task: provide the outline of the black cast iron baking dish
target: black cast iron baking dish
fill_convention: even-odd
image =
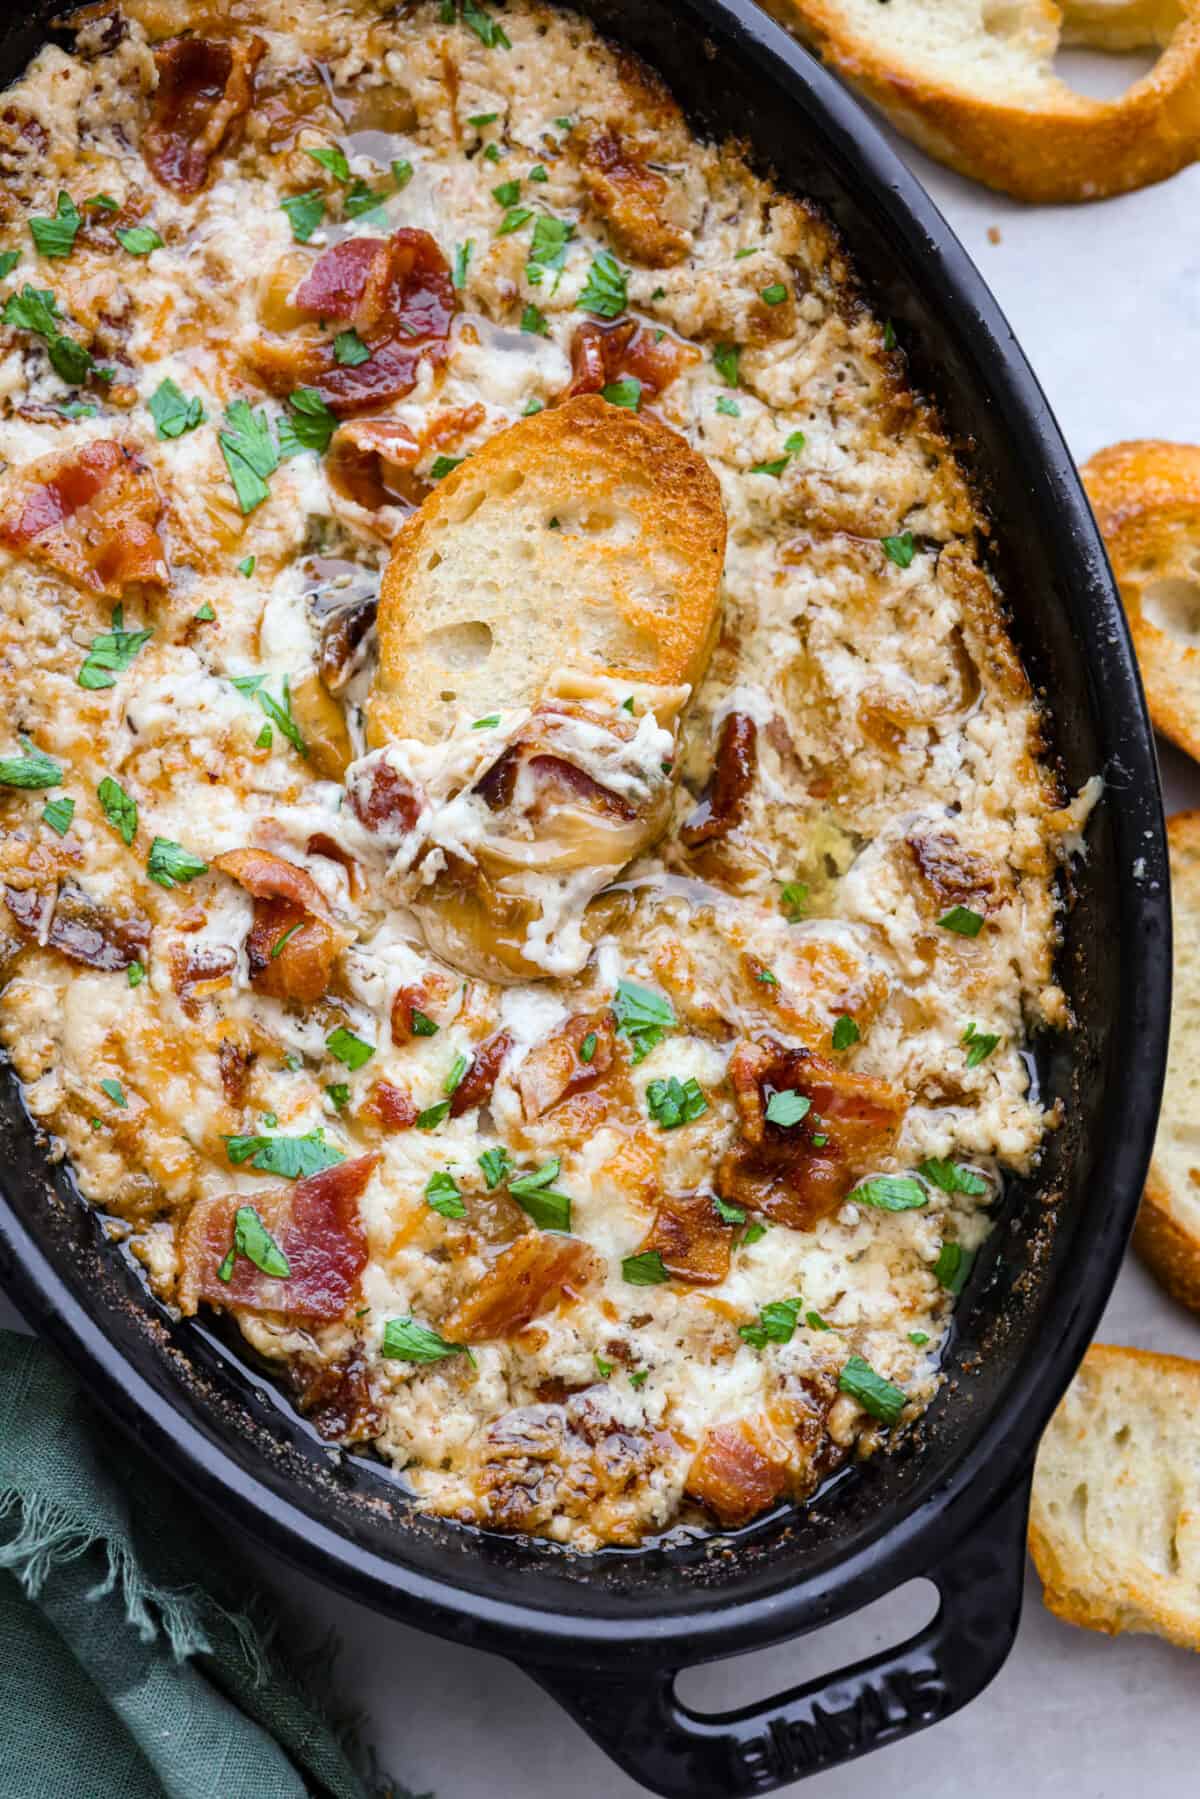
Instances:
[[[203,1327],[172,1323],[39,1147],[11,1080],[1,1097],[0,1277],[30,1322],[61,1347],[109,1413],[226,1520],[362,1601],[430,1630],[517,1659],[637,1778],[660,1793],[707,1799],[766,1791],[934,1722],[975,1696],[1000,1668],[1018,1624],[1030,1464],[1040,1430],[1081,1357],[1112,1285],[1140,1193],[1158,1107],[1169,1017],[1170,917],[1161,811],[1151,734],[1121,608],[1072,463],[1038,386],[989,294],[943,221],[855,103],[748,0],[580,0],[578,9],[661,71],[702,132],[742,136],[784,185],[820,201],[842,230],[877,311],[895,321],[918,383],[938,400],[995,522],[995,558],[1026,665],[1053,709],[1056,752],[1072,789],[1098,771],[1107,783],[1075,881],[1060,969],[1079,1027],[1040,1051],[1039,1080],[1067,1109],[1035,1182],[1016,1183],[961,1301],[944,1391],[904,1445],[845,1476],[806,1510],[782,1511],[736,1535],[683,1549],[656,1547],[584,1558],[413,1517],[393,1476],[365,1457],[333,1457],[258,1375]],[[917,1574],[933,1578],[942,1598],[936,1618],[901,1647],[731,1715],[699,1716],[674,1696],[679,1668],[789,1638],[856,1609]],[[0,23],[0,80],[18,75],[64,0],[39,0]]]

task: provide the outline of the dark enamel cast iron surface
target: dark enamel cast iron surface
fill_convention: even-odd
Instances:
[[[413,1517],[394,1478],[366,1457],[333,1458],[258,1374],[206,1328],[172,1323],[44,1156],[10,1082],[1,1096],[0,1276],[30,1322],[61,1347],[110,1414],[249,1541],[261,1541],[360,1600],[424,1628],[519,1660],[632,1775],[664,1794],[706,1799],[761,1792],[861,1753],[943,1717],[980,1692],[1002,1664],[1018,1625],[1030,1463],[1039,1433],[1089,1340],[1114,1279],[1139,1196],[1158,1107],[1169,1013],[1170,926],[1165,849],[1152,740],[1121,610],[1073,466],[1040,391],[989,294],[943,221],[852,100],[747,0],[581,0],[578,9],[661,71],[702,132],[739,135],[786,186],[820,201],[843,231],[876,311],[893,319],[919,385],[937,399],[995,521],[995,559],[1029,671],[1053,708],[1056,750],[1072,789],[1096,771],[1107,779],[1067,925],[1060,970],[1079,1028],[1040,1054],[1042,1089],[1068,1106],[1035,1182],[1016,1183],[960,1302],[944,1391],[903,1446],[839,1480],[807,1510],[784,1511],[717,1543],[579,1557]],[[674,1695],[679,1668],[783,1640],[853,1611],[918,1574],[935,1581],[942,1601],[932,1622],[899,1648],[737,1713],[700,1717]],[[63,0],[37,0],[0,23],[0,80],[16,76],[44,38]]]

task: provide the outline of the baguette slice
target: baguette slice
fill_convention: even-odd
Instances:
[[[1048,1608],[1067,1622],[1108,1633],[1151,1632],[1187,1648],[1200,1649],[1200,1362],[1127,1348],[1093,1344],[1043,1436],[1036,1463],[1028,1539]]]
[[[1154,1154],[1134,1235],[1134,1246],[1175,1299],[1200,1312],[1200,810],[1173,815],[1168,827],[1175,938],[1173,1007],[1167,1076]]]
[[[398,535],[382,585],[378,622],[380,661],[369,709],[369,732],[374,745],[404,737],[439,742],[457,718],[535,703],[561,671],[665,687],[697,685],[715,639],[726,524],[718,482],[704,459],[668,428],[594,396],[582,396],[518,422],[496,435],[440,483]]]
[[[1185,0],[1078,0],[1061,8],[1050,0],[852,0],[765,0],[769,8],[922,150],[960,172],[1028,202],[1069,202],[1102,198],[1164,180],[1200,154],[1200,4]],[[1163,52],[1150,72],[1113,101],[1088,97],[1067,86],[1054,72],[1054,58],[1060,44],[1114,52],[1145,48]]]
[[[1129,441],[1096,453],[1081,472],[1106,545],[1128,618],[1154,724],[1167,737],[1200,760],[1200,447],[1156,441]]]

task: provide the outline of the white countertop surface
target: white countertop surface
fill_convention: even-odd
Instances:
[[[1200,165],[1148,191],[1090,207],[1029,210],[958,179],[902,147],[992,288],[1040,378],[1077,459],[1125,437],[1200,438]],[[1192,1799],[1200,1788],[1200,1662],[1150,1637],[1106,1638],[1062,1625],[1043,1610],[1037,1578],[1030,1572],[1020,1636],[1004,1671],[980,1698],[950,1720],[856,1763],[785,1789],[810,1799],[873,1799],[880,1792],[959,1799],[970,1789],[987,1799],[1125,1799],[1132,1790],[1156,1799]],[[432,1788],[439,1799],[626,1799],[640,1793],[532,1681],[505,1662],[388,1623],[262,1555],[263,1576],[311,1619],[315,1637],[333,1627],[344,1646],[336,1673],[341,1694],[365,1712],[364,1736],[376,1746],[380,1763],[420,1793]],[[759,1699],[902,1638],[929,1613],[908,1590],[816,1637],[702,1670],[686,1689],[689,1700],[717,1711]],[[1200,1356],[1200,1320],[1171,1304],[1132,1260],[1123,1271],[1099,1333],[1104,1340]],[[1168,810],[1200,802],[1200,772],[1169,748],[1163,754]]]

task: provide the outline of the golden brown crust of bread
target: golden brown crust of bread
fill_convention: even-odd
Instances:
[[[1098,452],[1080,471],[1104,539],[1127,613],[1155,728],[1200,760],[1200,633],[1193,638],[1185,615],[1177,632],[1163,626],[1172,616],[1170,607],[1153,603],[1157,596],[1174,594],[1177,613],[1186,608],[1188,592],[1194,588],[1194,612],[1200,620],[1200,446],[1135,439]]]
[[[488,661],[489,706],[529,703],[538,696],[514,688],[564,670],[668,687],[699,683],[717,631],[726,528],[719,483],[704,458],[664,425],[588,394],[521,420],[491,438],[438,486],[400,531],[383,579],[378,620],[380,663],[371,707],[374,739],[422,734],[429,700],[420,687],[437,673],[430,619],[421,602],[431,557],[454,556],[463,541],[458,529],[473,516],[475,496],[514,495],[510,505],[564,526],[518,544],[523,560],[505,557],[503,514],[497,511],[496,561],[501,594],[469,575],[438,613],[437,630],[478,619],[500,640],[513,626],[518,584],[525,594],[565,593],[563,602],[525,619],[521,661],[503,654]],[[611,532],[601,522],[615,516]]]
[[[1041,1441],[1035,1473],[1027,1541],[1048,1609],[1067,1623],[1113,1635],[1128,1631],[1149,1631],[1184,1647],[1200,1650],[1200,1630],[1193,1606],[1172,1602],[1190,1584],[1186,1566],[1165,1579],[1146,1559],[1139,1543],[1110,1540],[1092,1550],[1080,1542],[1054,1503],[1059,1491],[1074,1493],[1089,1486],[1087,1456],[1093,1450],[1103,1485],[1137,1495],[1137,1468],[1122,1448],[1116,1457],[1097,1446],[1105,1431],[1112,1439],[1114,1418],[1120,1418],[1119,1431],[1131,1422],[1135,1408],[1144,1409],[1151,1393],[1166,1425],[1181,1403],[1200,1404],[1200,1363],[1184,1358],[1121,1346],[1093,1344]],[[1178,1549],[1178,1530],[1190,1528],[1195,1496],[1184,1490],[1177,1493],[1178,1521],[1172,1539]],[[1081,1399],[1089,1393],[1093,1404],[1085,1409]],[[1124,1412],[1118,1387],[1125,1384]]]
[[[881,52],[879,43],[851,26],[837,0],[766,0],[766,5],[926,153],[965,175],[1029,203],[1060,203],[1102,199],[1165,180],[1200,155],[1200,6],[1189,0],[1177,25],[1162,6],[1134,0],[1118,13],[1111,7],[1074,9],[1066,42],[1103,51],[1162,46],[1162,53],[1150,72],[1115,100],[1083,96],[1052,76],[1045,83],[1046,101],[997,100],[934,73],[916,59],[907,66]],[[1054,55],[1062,16],[1051,0],[1041,0],[1043,56]]]
[[[1151,1164],[1133,1238],[1135,1248],[1173,1299],[1200,1312],[1200,1240],[1195,1221],[1200,1218],[1200,1196],[1178,1192],[1179,1170],[1172,1174],[1161,1151],[1161,1134],[1172,1124],[1173,1084],[1170,1075],[1160,1127],[1160,1150]],[[1200,932],[1200,809],[1171,816],[1168,822],[1177,963],[1193,949]],[[1173,1021],[1170,1055],[1172,1071],[1180,1072],[1191,1059],[1188,1033],[1194,1027],[1188,995],[1180,994]]]

